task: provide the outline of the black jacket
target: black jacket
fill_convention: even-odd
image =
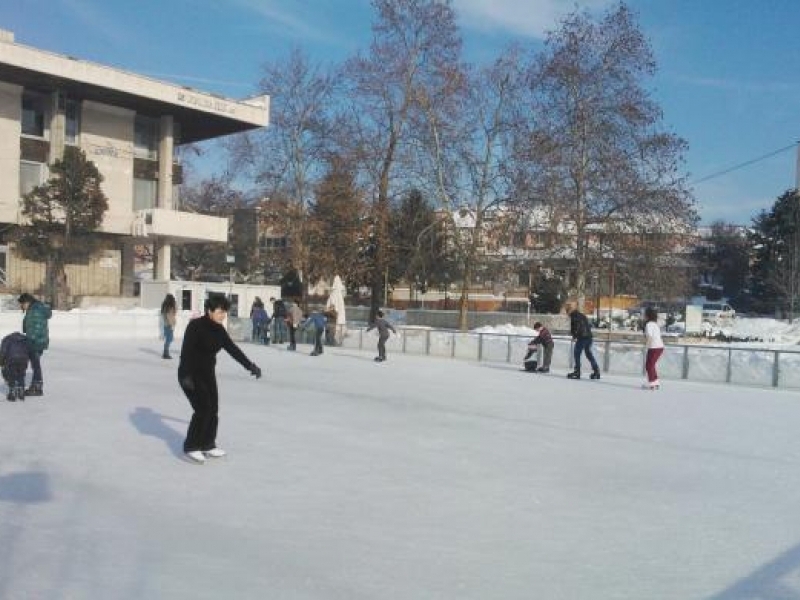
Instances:
[[[591,327],[587,318],[585,315],[576,310],[570,314],[571,336],[576,339],[592,339],[592,334]]]
[[[253,369],[253,364],[235,343],[231,339],[223,326],[215,322],[206,315],[190,321],[186,329],[183,340],[178,370],[178,374],[181,378],[187,375],[204,377],[213,376],[216,362],[216,354],[224,347],[228,354],[248,370]]]

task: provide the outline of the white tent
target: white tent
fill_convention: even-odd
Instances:
[[[337,327],[337,331],[345,326],[346,322],[345,307],[344,298],[346,289],[339,275],[335,275],[329,297],[326,304],[326,310],[332,308],[336,310],[337,315],[337,319],[336,323]]]

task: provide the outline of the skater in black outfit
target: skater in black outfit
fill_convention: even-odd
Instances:
[[[189,322],[184,335],[178,371],[179,384],[194,410],[184,444],[184,451],[188,458],[199,463],[205,462],[206,458],[224,456],[226,452],[216,446],[216,438],[218,422],[218,391],[215,373],[216,355],[223,348],[238,362],[257,378],[261,377],[261,369],[250,361],[247,357],[231,339],[222,324],[231,305],[225,296],[216,294],[210,296],[205,303],[205,315]]]
[[[591,328],[587,318],[584,314],[580,313],[575,305],[568,305],[568,311],[570,316],[571,334],[574,341],[574,354],[575,370],[566,376],[571,379],[579,379],[581,374],[580,364],[581,354],[585,353],[591,365],[592,369],[591,379],[600,379],[600,370],[591,349],[593,338]]]
[[[377,362],[382,362],[386,360],[386,352],[385,345],[386,341],[389,337],[389,331],[397,333],[393,326],[385,319],[382,311],[378,310],[376,314],[376,319],[372,324],[368,326],[367,331],[377,328],[379,336],[378,345],[378,355],[374,360]]]

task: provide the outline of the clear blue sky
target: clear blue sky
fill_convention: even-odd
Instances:
[[[233,97],[244,97],[254,92],[264,62],[283,58],[294,45],[303,48],[316,60],[339,61],[369,43],[372,14],[368,0],[0,0],[0,28],[14,30],[17,42],[141,73]],[[686,167],[692,182],[800,141],[800,3],[795,0],[629,0],[653,47],[659,71],[651,86],[664,112],[664,124],[689,142]],[[594,10],[610,6],[609,0],[456,0],[468,60],[486,63],[510,39],[538,46],[544,31],[554,26],[558,17],[577,5]],[[704,224],[719,219],[744,224],[796,183],[796,150],[792,148],[770,158],[693,186]]]

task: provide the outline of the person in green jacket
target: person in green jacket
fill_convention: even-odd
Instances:
[[[18,301],[24,313],[22,331],[27,337],[30,361],[33,372],[31,384],[25,392],[25,396],[43,396],[43,378],[41,366],[41,357],[43,353],[49,346],[49,332],[48,321],[52,315],[51,308],[28,293],[24,293],[19,296]]]

